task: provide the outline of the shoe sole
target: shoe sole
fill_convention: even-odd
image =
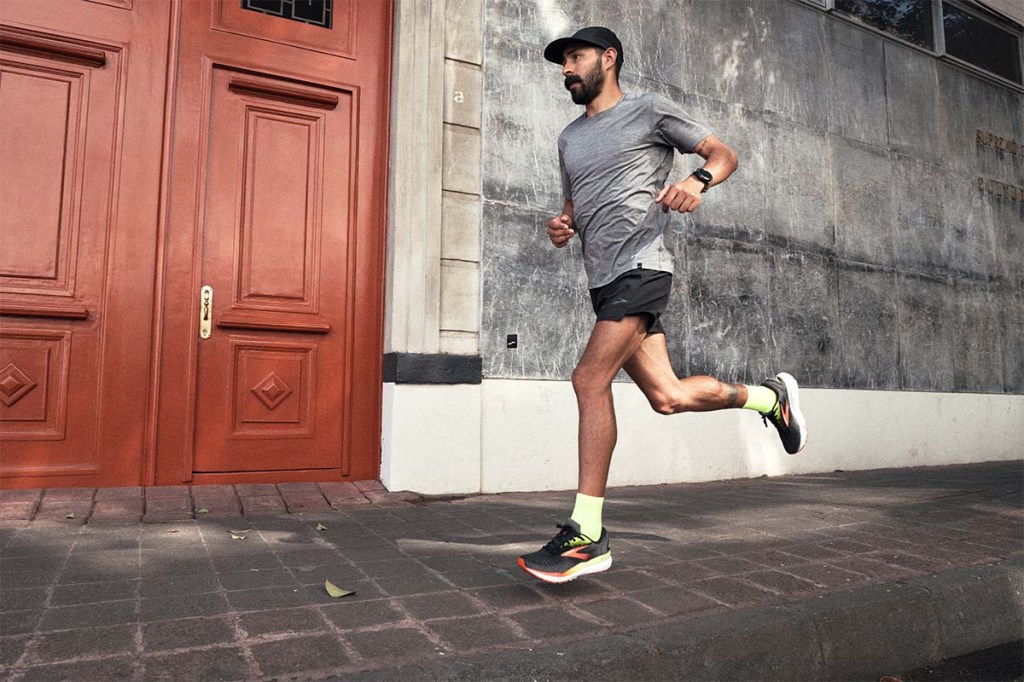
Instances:
[[[799,427],[800,433],[800,441],[799,446],[795,452],[790,454],[798,454],[806,445],[808,437],[806,422],[799,405],[799,388],[797,382],[793,376],[785,372],[781,372],[775,376],[783,383],[786,388],[790,406],[790,419],[795,421]]]
[[[596,558],[571,570],[571,573],[561,574],[549,573],[532,569],[526,566],[522,558],[518,558],[518,565],[527,573],[536,578],[545,582],[558,584],[571,581],[581,576],[605,571],[609,569],[612,563],[612,559],[610,551],[606,556]]]

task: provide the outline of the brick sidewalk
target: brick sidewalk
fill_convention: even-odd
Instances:
[[[555,587],[533,581],[514,566],[515,557],[546,542],[572,503],[571,492],[499,495],[385,507],[365,503],[331,511],[328,490],[321,486],[193,487],[189,498],[145,495],[91,490],[83,497],[55,491],[25,502],[6,492],[4,504],[38,505],[32,520],[10,521],[0,531],[0,662],[3,679],[257,679],[287,675],[305,679],[376,671],[385,679],[402,666],[446,666],[451,662],[520,655],[558,679],[569,663],[552,652],[539,659],[529,652],[542,647],[604,646],[636,633],[706,622],[738,614],[740,623],[757,622],[759,609],[823,601],[874,587],[896,594],[913,580],[999,565],[1024,557],[1024,511],[1021,461],[979,465],[794,476],[737,481],[612,489],[605,508],[615,563],[611,571]],[[211,513],[168,524],[99,524],[103,502],[116,509],[123,499],[133,500],[132,517],[150,516],[151,501],[179,500],[157,508],[180,514],[203,503]],[[980,605],[962,609],[950,642],[971,642],[982,622],[1001,616]],[[269,514],[240,519],[247,498],[277,498],[283,504]],[[356,595],[332,600],[322,588],[326,578]],[[62,516],[91,510],[87,526]],[[843,657],[842,647],[822,647],[820,657]],[[912,599],[933,612],[936,607],[916,590]]]
[[[103,488],[60,488],[44,490],[0,490],[0,525],[18,525],[19,521],[32,521],[37,524],[136,523],[163,523],[205,517],[211,518],[273,516],[282,514],[323,513],[371,504],[391,506],[421,501],[421,496],[410,493],[390,493],[377,481],[352,482],[215,485]]]

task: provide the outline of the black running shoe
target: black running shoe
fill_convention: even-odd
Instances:
[[[785,449],[790,454],[796,454],[803,449],[807,441],[807,432],[806,421],[799,407],[799,390],[796,380],[789,373],[781,372],[774,378],[766,380],[762,385],[768,387],[777,394],[777,402],[770,412],[761,414],[766,427],[769,422],[776,427]]]
[[[582,534],[578,524],[571,519],[563,525],[559,525],[560,532],[540,550],[519,557],[518,565],[528,573],[541,580],[552,583],[564,583],[583,575],[605,571],[611,566],[612,560],[607,530],[602,529],[601,537],[596,541]]]

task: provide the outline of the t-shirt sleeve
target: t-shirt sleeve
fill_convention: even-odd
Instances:
[[[653,95],[651,99],[650,109],[653,120],[655,135],[658,142],[674,147],[683,153],[691,153],[700,141],[712,134],[712,131],[697,121],[673,100],[661,95]]]
[[[568,201],[572,200],[571,183],[565,166],[562,142],[559,141],[558,149],[559,165],[561,180],[562,194],[563,200]]]

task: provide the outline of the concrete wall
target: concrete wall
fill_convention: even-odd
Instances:
[[[566,379],[593,324],[577,243],[559,252],[548,246],[544,223],[560,207],[555,141],[562,127],[580,113],[562,87],[558,68],[542,60],[541,49],[550,39],[584,25],[603,24],[615,29],[625,44],[624,90],[660,91],[674,98],[738,151],[741,170],[725,184],[711,191],[696,214],[677,217],[673,240],[677,259],[673,304],[665,319],[674,366],[680,374],[710,373],[726,380],[756,382],[785,368],[810,387],[1000,393],[1024,393],[1024,203],[978,191],[978,177],[1024,187],[1024,157],[976,144],[977,129],[1024,141],[1024,95],[791,0],[646,0],[638,1],[486,0],[483,100],[483,201],[481,350],[485,377]],[[701,159],[677,158],[678,178],[687,174]],[[518,349],[506,349],[506,334],[518,334]]]

